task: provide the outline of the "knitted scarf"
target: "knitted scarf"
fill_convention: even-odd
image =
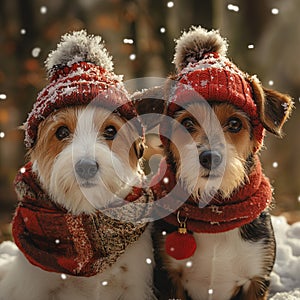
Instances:
[[[25,166],[25,172],[19,172],[16,177],[15,182],[16,191],[19,197],[19,203],[14,216],[12,226],[13,236],[16,244],[31,264],[39,267],[44,270],[72,275],[89,277],[103,271],[114,263],[125,251],[128,245],[136,241],[145,230],[146,222],[122,222],[116,217],[126,214],[135,217],[140,213],[141,218],[145,217],[146,212],[138,209],[138,205],[129,205],[132,204],[152,202],[153,197],[150,191],[145,192],[143,189],[135,187],[125,200],[132,202],[121,207],[114,208],[114,219],[99,211],[94,214],[82,214],[74,216],[65,209],[51,201],[49,197],[40,186],[36,176],[33,172],[30,163]]]
[[[165,197],[170,198],[165,202],[174,203],[178,202],[178,209],[172,212],[163,219],[168,223],[178,227],[178,222],[177,213],[180,212],[180,219],[186,219],[186,229],[192,232],[205,233],[218,233],[227,231],[249,223],[255,219],[271,204],[272,198],[272,190],[269,181],[262,172],[261,165],[258,158],[256,156],[254,169],[249,176],[249,180],[241,187],[237,190],[228,198],[223,199],[219,196],[215,196],[205,207],[199,207],[197,202],[181,188],[177,189],[174,198],[174,193],[170,193],[176,184],[175,174],[171,165],[167,164],[166,173],[160,175],[160,171],[152,181],[156,183],[158,178],[168,178],[168,180],[163,180],[153,186],[152,189],[156,200]],[[169,207],[160,207],[161,211],[166,211]],[[166,168],[159,168],[161,170]],[[163,161],[162,164],[167,162]]]

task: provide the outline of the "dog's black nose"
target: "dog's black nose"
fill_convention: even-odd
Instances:
[[[222,156],[218,151],[210,150],[206,150],[208,151],[203,151],[199,156],[199,160],[201,165],[205,168],[211,170],[216,168],[221,164],[222,160]]]
[[[96,174],[99,168],[99,166],[97,162],[95,160],[87,158],[82,158],[84,159],[81,159],[76,163],[75,168],[76,173],[82,178],[87,180],[93,178]]]

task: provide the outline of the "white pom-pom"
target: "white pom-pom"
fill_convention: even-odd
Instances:
[[[226,40],[220,36],[219,31],[215,30],[208,31],[200,26],[198,27],[192,26],[188,32],[183,32],[182,36],[176,41],[175,53],[173,62],[178,70],[180,71],[190,63],[195,63],[201,60],[206,53],[216,52],[222,55],[226,55],[228,45]]]
[[[50,76],[55,66],[70,66],[75,63],[82,62],[89,62],[104,68],[105,70],[109,71],[113,71],[113,64],[112,59],[105,48],[101,36],[88,35],[85,30],[77,31],[70,34],[68,33],[62,36],[61,41],[57,46],[57,49],[51,52],[45,62],[46,68]]]

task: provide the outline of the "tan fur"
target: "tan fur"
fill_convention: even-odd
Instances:
[[[90,190],[83,190],[77,182],[74,169],[68,165],[76,163],[74,156],[79,155],[75,149],[73,154],[69,149],[70,154],[60,162],[67,164],[64,168],[68,166],[68,173],[63,174],[67,180],[66,184],[61,183],[60,191],[55,190],[58,182],[54,183],[53,178],[53,169],[58,158],[61,157],[61,153],[71,144],[76,136],[76,132],[80,126],[84,127],[86,123],[94,128],[98,133],[93,140],[80,143],[92,143],[86,146],[87,151],[93,156],[94,147],[97,140],[103,145],[107,144],[107,150],[104,155],[108,157],[100,159],[111,160],[109,149],[123,165],[123,168],[130,170],[127,174],[136,174],[140,172],[139,159],[140,148],[143,147],[143,142],[131,124],[116,114],[113,114],[105,110],[97,109],[89,113],[85,107],[69,107],[53,113],[39,125],[37,143],[28,153],[29,158],[37,169],[39,178],[43,187],[53,198],[57,202],[64,205],[68,209],[72,209],[73,213],[80,213],[86,210],[93,213],[94,209],[86,199],[88,197],[95,197],[88,194]],[[98,178],[99,183],[107,187],[109,192],[123,196],[120,193],[120,184],[125,185],[126,182],[117,181],[113,178],[117,178],[121,170],[116,166],[112,166],[108,174],[102,178]],[[57,139],[55,133],[60,126],[67,126],[70,132],[70,136],[62,140]],[[104,131],[108,126],[114,126],[117,131],[116,137],[113,141],[105,139],[103,135]],[[129,192],[124,189],[125,194]],[[93,117],[93,121],[88,119]],[[68,163],[65,159],[69,159]],[[100,153],[95,155],[101,155]]]
[[[54,113],[41,123],[38,130],[38,137],[37,142],[33,149],[32,148],[28,154],[31,161],[38,160],[42,172],[44,172],[44,177],[48,182],[51,171],[51,167],[56,156],[61,152],[65,145],[69,143],[69,139],[59,141],[55,136],[56,130],[61,126],[67,126],[74,135],[77,125],[80,108],[76,107],[72,108],[66,108]],[[138,164],[138,159],[134,152],[134,147],[141,147],[140,141],[138,141],[130,147],[129,143],[132,139],[132,132],[127,130],[122,133],[122,140],[130,149],[129,161],[132,168],[136,168]],[[125,124],[125,120],[112,113],[103,123],[101,119],[98,122],[102,125],[99,129],[99,134],[100,136],[104,129],[112,124],[118,130]],[[112,148],[112,141],[106,141],[111,150],[116,151],[117,155],[121,156],[124,161],[128,160],[128,155],[126,155],[116,147]],[[95,122],[97,123],[97,110],[95,113]]]
[[[53,161],[57,155],[61,152],[65,145],[69,142],[68,139],[60,141],[55,137],[56,130],[61,126],[67,126],[74,135],[76,128],[79,114],[82,107],[73,107],[60,110],[58,112],[54,113],[41,123],[38,130],[38,137],[36,145],[30,151],[28,154],[31,160],[38,160],[40,163],[41,170],[45,171],[45,179],[49,179],[49,175]],[[110,115],[103,123],[101,119],[97,121],[97,109],[95,112],[95,123],[102,124],[98,131],[100,136],[104,129],[112,124],[118,131],[125,123],[126,121],[114,114]],[[136,168],[138,159],[134,152],[134,147],[140,147],[142,146],[137,144],[132,146],[130,149],[130,153],[129,157],[130,161],[130,165],[132,168]],[[130,146],[128,143],[133,139],[131,130],[125,130],[122,135],[122,140]],[[113,149],[124,160],[128,159],[128,155],[125,157],[124,153],[115,147]],[[108,147],[112,148],[112,141],[107,141]]]
[[[40,170],[42,176],[46,182],[50,182],[50,178],[52,169],[53,162],[57,155],[62,151],[64,147],[68,142],[68,140],[58,141],[55,135],[56,130],[61,126],[66,126],[74,133],[76,128],[78,108],[73,109],[63,109],[58,112],[51,115],[39,125],[38,132],[37,142],[33,148],[29,150],[28,154],[30,161],[38,161]]]
[[[265,292],[267,288],[265,287],[264,282],[262,278],[261,278],[256,277],[251,279],[251,282],[248,289],[242,293],[242,298],[240,299],[247,300],[266,300],[268,296],[268,293]]]
[[[247,158],[253,150],[255,142],[251,137],[251,127],[247,116],[241,111],[236,109],[231,105],[225,103],[216,105],[211,108],[206,105],[195,103],[189,106],[188,111],[180,111],[175,117],[176,123],[172,129],[172,142],[170,145],[170,151],[173,155],[178,167],[178,173],[182,172],[181,167],[183,163],[183,159],[188,160],[187,154],[184,151],[188,144],[195,143],[194,146],[198,148],[199,152],[194,154],[198,156],[201,151],[215,149],[219,150],[226,155],[226,169],[214,172],[220,177],[220,182],[215,183],[220,185],[220,191],[224,197],[229,197],[233,190],[242,184],[246,177],[245,170],[243,166]],[[210,172],[207,170],[199,169],[198,181],[195,184],[195,191],[190,190],[196,198],[204,188],[207,182],[206,177]],[[229,117],[238,117],[242,122],[243,126],[241,131],[237,133],[228,132],[226,127]],[[181,122],[187,118],[193,118],[195,125],[195,131],[191,133],[192,141],[190,139],[190,135],[185,133]],[[224,141],[219,137],[224,134]],[[190,175],[195,177],[196,173]],[[195,155],[194,159],[198,159]],[[220,130],[217,130],[218,125]],[[183,174],[176,174],[178,176]]]

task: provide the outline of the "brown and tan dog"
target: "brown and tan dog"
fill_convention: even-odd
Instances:
[[[179,73],[171,77],[165,115],[172,118],[175,122],[163,122],[160,127],[161,138],[165,149],[167,172],[156,177],[166,179],[154,184],[153,189],[157,199],[164,197],[178,183],[185,195],[168,196],[171,204],[180,198],[181,203],[175,211],[155,223],[154,235],[156,264],[155,281],[159,299],[227,300],[231,299],[256,300],[267,299],[269,280],[275,257],[275,241],[270,216],[268,211],[272,201],[272,190],[269,182],[262,172],[258,154],[263,142],[265,129],[278,136],[282,135],[281,128],[290,115],[293,104],[289,96],[264,88],[255,77],[251,77],[238,69],[226,56],[227,45],[218,32],[193,27],[177,41],[176,52],[174,61]]]

